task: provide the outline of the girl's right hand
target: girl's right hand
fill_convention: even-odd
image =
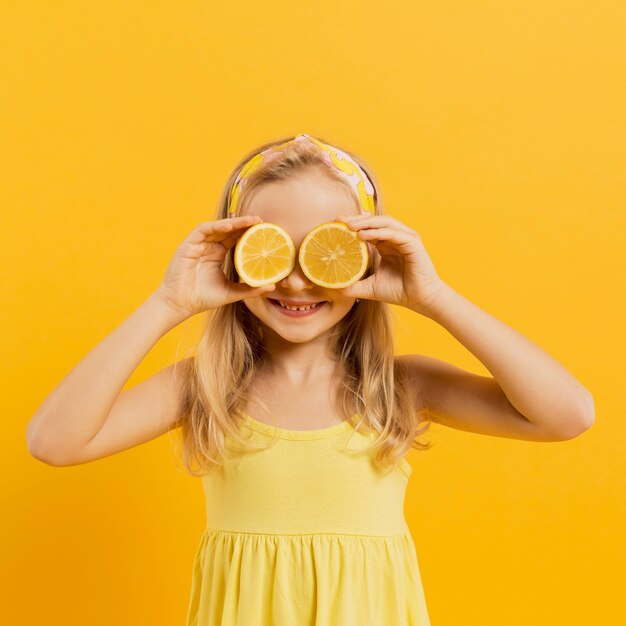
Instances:
[[[224,273],[222,266],[228,252],[247,228],[263,220],[258,216],[247,215],[201,223],[189,234],[179,246],[167,270],[163,281],[157,290],[157,294],[171,308],[184,317],[190,317],[198,313],[240,300],[244,298],[257,296],[275,289],[275,284],[254,288],[242,282],[238,283],[229,280]]]

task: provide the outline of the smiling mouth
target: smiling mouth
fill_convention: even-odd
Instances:
[[[286,304],[280,300],[272,298],[268,298],[274,306],[276,306],[286,310],[297,312],[298,311],[303,312],[313,310],[319,308],[327,302],[325,301],[321,301],[304,305],[298,306],[294,306]]]

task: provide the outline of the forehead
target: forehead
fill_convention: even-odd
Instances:
[[[321,174],[314,173],[295,180],[266,183],[254,191],[245,206],[244,214],[258,215],[266,222],[272,222],[284,228],[297,243],[312,228],[324,222],[333,221],[340,215],[355,215],[360,213],[360,206],[354,194],[347,188]]]

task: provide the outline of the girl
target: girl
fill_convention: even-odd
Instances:
[[[199,544],[193,568],[186,626],[304,626],[428,626],[429,620],[414,544],[403,513],[405,489],[412,470],[404,456],[410,448],[428,449],[431,445],[416,440],[433,422],[488,435],[539,441],[559,441],[579,435],[594,422],[593,396],[571,374],[532,342],[465,299],[439,277],[417,231],[384,213],[373,176],[360,158],[304,134],[255,149],[237,165],[226,185],[216,220],[199,224],[179,246],[161,284],[131,316],[82,359],[42,404],[27,428],[30,454],[51,465],[73,465],[106,457],[180,427],[185,467],[192,475],[201,475],[206,498],[207,525]],[[240,281],[233,263],[233,246],[247,228],[264,220],[281,226],[298,246],[310,229],[327,221],[343,221],[369,246],[370,264],[363,279],[344,289],[325,289],[310,281],[298,265],[275,285],[253,288]],[[394,355],[389,308],[392,303],[439,322],[486,366],[494,377],[478,376],[425,355]],[[138,385],[120,392],[130,375],[160,337],[187,318],[207,310],[211,314],[195,355],[172,365]]]

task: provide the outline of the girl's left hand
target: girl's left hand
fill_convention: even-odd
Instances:
[[[426,311],[429,305],[445,284],[438,275],[418,233],[399,221],[387,215],[338,216],[336,219],[347,224],[351,229],[356,230],[360,239],[374,246],[380,254],[381,259],[378,267],[372,275],[338,291],[347,296],[351,297],[377,300],[406,307],[419,312]]]

